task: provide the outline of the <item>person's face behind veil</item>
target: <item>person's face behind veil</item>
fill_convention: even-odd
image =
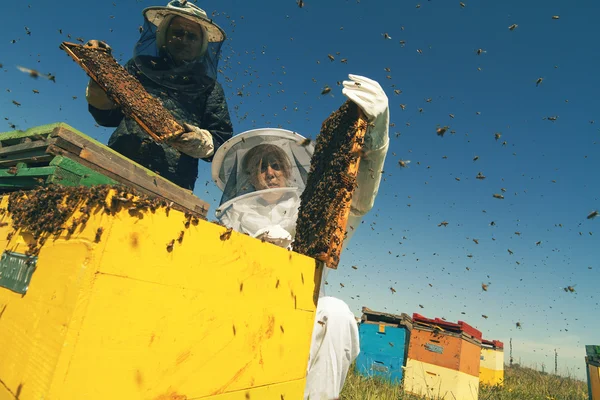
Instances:
[[[263,144],[255,147],[248,152],[245,157],[243,162],[246,170],[249,175],[250,182],[256,191],[260,191],[288,187],[288,183],[291,173],[291,164],[285,152],[277,146],[269,144]],[[266,201],[272,204],[277,202],[283,194],[283,192],[275,191],[267,191],[260,196]]]
[[[168,26],[166,36],[166,49],[171,56],[175,63],[179,65],[183,62],[189,62],[194,60],[199,57],[202,49],[203,37],[204,33],[200,25],[181,17],[175,17]]]

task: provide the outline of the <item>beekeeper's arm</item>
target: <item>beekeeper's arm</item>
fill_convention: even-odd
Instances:
[[[358,105],[367,117],[369,122],[365,138],[363,150],[365,155],[361,158],[357,178],[357,187],[353,195],[347,229],[347,235],[345,240],[346,244],[360,224],[364,215],[372,209],[379,187],[384,163],[389,145],[389,115],[388,98],[378,82],[365,77],[354,75],[349,75],[349,80],[343,82],[344,87],[342,91],[349,99]]]

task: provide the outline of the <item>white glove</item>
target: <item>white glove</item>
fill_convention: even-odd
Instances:
[[[284,248],[289,248],[292,242],[292,237],[290,233],[282,227],[278,225],[274,225],[259,229],[254,235],[255,238],[260,239]]]
[[[108,96],[104,90],[91,78],[86,89],[86,99],[89,104],[98,109],[103,110],[110,110],[114,109],[118,107]]]
[[[365,138],[365,150],[376,150],[381,148],[387,144],[389,140],[389,117],[388,98],[378,82],[365,77],[349,74],[349,81],[344,81],[342,93],[359,106],[369,120],[369,126]]]
[[[170,145],[181,152],[195,158],[206,158],[212,156],[214,153],[214,148],[212,135],[208,130],[202,129],[192,125],[184,124],[184,126],[188,131],[168,141]]]

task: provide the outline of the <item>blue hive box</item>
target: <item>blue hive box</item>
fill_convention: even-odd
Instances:
[[[403,366],[405,366],[412,323],[411,317],[403,313],[399,315],[377,312],[363,306],[361,322],[359,327],[360,347],[360,353],[356,361],[357,373],[366,377],[378,376],[393,383],[400,383],[403,376]]]

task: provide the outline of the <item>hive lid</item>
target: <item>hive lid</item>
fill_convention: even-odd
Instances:
[[[389,313],[379,312],[372,310],[367,307],[363,306],[362,311],[363,313],[361,319],[362,323],[384,323],[394,325],[402,326],[408,329],[412,329],[412,321],[411,317],[407,314],[403,313],[399,314],[393,314]]]
[[[502,350],[504,349],[504,345],[503,342],[495,340],[490,340],[482,339],[482,345],[486,347],[490,347],[496,350]]]
[[[458,321],[458,323],[449,322],[439,318],[429,319],[417,313],[413,313],[413,323],[416,328],[418,325],[431,327],[432,326],[436,326],[446,331],[463,335],[469,338],[475,339],[479,342],[483,341],[482,340],[482,333],[478,330],[466,323],[462,321]]]

